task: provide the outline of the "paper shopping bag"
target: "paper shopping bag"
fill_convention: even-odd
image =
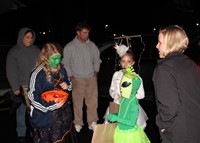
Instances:
[[[117,123],[110,123],[108,124],[97,124],[95,127],[92,138],[92,142],[90,143],[114,143],[114,138],[113,140],[115,128],[117,127]]]
[[[117,113],[119,109],[119,104],[117,104],[114,102],[110,102],[109,105],[109,113]]]

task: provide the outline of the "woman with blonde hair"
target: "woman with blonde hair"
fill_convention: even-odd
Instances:
[[[159,129],[162,141],[162,143],[198,143],[200,139],[199,132],[200,134],[200,113],[199,115],[200,107],[200,71],[196,64],[189,58],[183,53],[188,47],[189,39],[186,33],[183,28],[177,25],[173,25],[160,30],[158,37],[158,42],[156,46],[159,52],[159,57],[162,59],[159,59],[153,75],[153,80],[158,113],[156,117],[156,123]]]

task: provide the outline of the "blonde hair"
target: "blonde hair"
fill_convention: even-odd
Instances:
[[[174,26],[170,26],[160,30],[160,31],[158,32],[163,34],[163,38],[165,43],[164,42],[165,46],[165,50],[164,55],[165,56],[173,52],[182,52],[182,53],[188,48],[189,40],[187,35],[183,28],[177,25],[172,25]]]
[[[43,46],[39,56],[36,62],[36,64],[35,68],[41,65],[43,65],[43,69],[45,72],[47,81],[50,82],[51,80],[51,69],[49,63],[49,57],[54,54],[57,53],[63,54],[61,52],[62,47],[57,43],[47,42],[49,43],[47,43]],[[58,65],[57,70],[58,72],[60,69],[60,65]]]

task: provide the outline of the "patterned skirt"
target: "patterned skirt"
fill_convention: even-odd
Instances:
[[[74,125],[72,121],[73,117],[72,111],[71,102],[68,101],[60,108],[54,111],[53,110],[52,120],[52,124],[51,128],[45,129],[33,129],[33,143],[78,143],[78,140],[77,135],[75,130]]]

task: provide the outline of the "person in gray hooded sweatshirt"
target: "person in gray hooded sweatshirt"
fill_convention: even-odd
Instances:
[[[12,89],[11,94],[12,94],[14,98],[13,97],[14,100],[18,98],[19,97],[23,97],[20,88],[23,85],[28,85],[28,82],[30,74],[34,67],[37,58],[40,52],[40,49],[35,45],[34,44],[36,36],[35,32],[32,29],[28,28],[23,28],[19,30],[17,41],[17,44],[12,47],[8,52],[7,58],[6,61],[6,70],[7,78]],[[27,127],[26,126],[26,122],[25,118],[26,112],[26,105],[21,103],[23,103],[24,102],[20,102],[18,109],[17,107],[16,116],[16,120],[17,120],[16,124],[16,128],[18,139],[25,140]]]

